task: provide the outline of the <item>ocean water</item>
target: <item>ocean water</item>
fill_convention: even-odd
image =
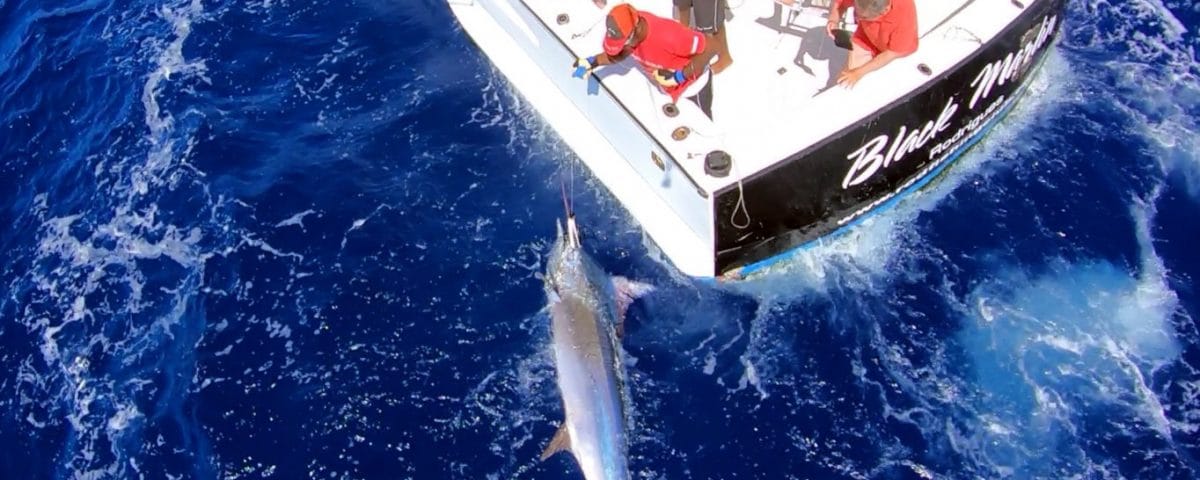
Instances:
[[[6,1],[0,7],[0,225],[0,381],[0,478],[325,478],[581,478],[570,456],[536,460],[560,420],[539,271],[561,209],[559,179],[574,172],[573,194],[589,249],[607,270],[659,286],[631,309],[625,340],[633,406],[630,463],[637,479],[1194,478],[1200,476],[1200,334],[1197,330],[1200,226],[1200,70],[1197,56],[1200,7],[1188,1],[1071,1],[1060,39],[1026,97],[1004,123],[933,186],[844,236],[804,253],[769,276],[730,286],[683,279],[659,258],[638,227],[477,51],[441,1]]]

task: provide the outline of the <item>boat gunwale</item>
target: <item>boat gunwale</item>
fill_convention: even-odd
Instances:
[[[652,140],[665,155],[669,158],[671,162],[687,179],[696,192],[711,203],[715,196],[715,190],[711,191],[705,189],[700,184],[676,158],[657,136],[652,133],[646,126],[630,109],[621,98],[612,91],[599,77],[595,72],[589,72],[587,82],[596,82],[609,98],[615,101],[629,118],[634,122],[646,137]],[[557,34],[525,0],[507,0],[518,2],[530,15],[536,19],[539,23],[567,52],[574,53],[573,49]]]

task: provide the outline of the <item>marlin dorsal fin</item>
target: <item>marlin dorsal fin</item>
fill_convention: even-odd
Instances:
[[[559,451],[570,450],[570,438],[565,421],[559,428],[541,455],[540,460],[544,461],[545,460]]]

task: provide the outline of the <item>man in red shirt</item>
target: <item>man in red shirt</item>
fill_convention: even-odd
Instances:
[[[852,48],[849,54],[846,68],[838,76],[837,82],[846,87],[853,87],[863,76],[884,66],[896,59],[912,54],[918,47],[918,32],[915,6],[912,0],[837,0],[831,5],[827,30],[832,38],[833,32],[840,23],[843,15],[850,6],[854,5],[857,28],[852,38]]]
[[[638,11],[628,4],[619,4],[611,10],[606,19],[606,32],[603,44],[603,52],[593,56],[576,60],[577,75],[582,76],[598,66],[611,64],[623,60],[631,55],[637,60],[646,74],[676,103],[681,96],[686,96],[696,102],[707,116],[711,118],[712,90],[708,66],[715,53],[710,37],[690,29],[673,20]]]

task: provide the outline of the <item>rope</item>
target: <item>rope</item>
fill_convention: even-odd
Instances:
[[[571,34],[571,39],[574,40],[580,38],[589,34],[600,22],[606,18],[606,15],[599,15],[591,24],[588,28],[579,32]]]
[[[730,224],[739,230],[743,230],[749,227],[752,221],[745,204],[742,177],[735,161],[730,160],[733,172],[737,179],[738,193],[738,200],[730,217]],[[736,220],[737,214],[739,209],[742,211],[746,221],[740,225]]]
[[[980,45],[983,45],[983,41],[972,31],[960,26],[955,25],[948,29],[945,36],[950,37],[952,32],[960,32],[970,36],[966,40],[975,42]]]
[[[737,177],[738,193],[738,200],[730,217],[730,224],[739,230],[743,230],[750,227],[752,220],[745,205],[743,183],[740,173],[737,169],[737,162],[733,162],[731,158],[732,172]],[[692,126],[687,126],[692,133],[705,138],[714,139],[720,139],[720,143],[724,144],[724,138],[728,135],[725,133],[714,135],[707,134]],[[654,86],[646,82],[647,93],[650,98],[650,103],[656,106]],[[661,109],[657,109],[654,116],[656,125],[661,132],[662,129],[662,117]],[[741,223],[737,222],[737,216],[739,209],[745,218],[745,222]],[[693,153],[688,152],[688,158],[692,158]],[[714,81],[710,72],[709,82]],[[694,154],[697,156],[705,156],[702,154]]]

